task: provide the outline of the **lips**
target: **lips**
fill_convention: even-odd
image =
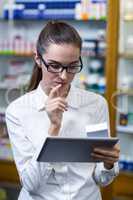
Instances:
[[[67,83],[65,82],[55,82],[55,84],[59,84],[63,85]]]

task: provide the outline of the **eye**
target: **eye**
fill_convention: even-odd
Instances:
[[[81,67],[79,64],[74,64],[76,65],[72,65],[71,68],[72,69],[78,68]]]
[[[61,67],[59,64],[49,63],[49,66],[52,68],[56,69],[60,69]]]

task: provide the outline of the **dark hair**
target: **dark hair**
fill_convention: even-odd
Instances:
[[[47,47],[51,44],[72,44],[80,49],[81,52],[82,45],[82,41],[80,36],[76,30],[70,25],[64,22],[56,21],[49,21],[46,25],[42,30],[38,38],[36,46],[38,55],[41,54],[42,54],[47,51]],[[29,91],[36,89],[38,85],[42,78],[42,71],[40,67],[36,63],[34,67],[30,81],[28,88],[28,92]]]

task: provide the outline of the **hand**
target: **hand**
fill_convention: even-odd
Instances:
[[[54,131],[58,132],[61,126],[61,124],[64,110],[65,111],[67,111],[67,103],[64,97],[62,97],[61,91],[62,87],[61,89],[61,84],[58,85],[52,89],[51,90],[45,106],[45,108],[51,123],[50,128],[50,132],[54,132]]]
[[[110,169],[113,168],[115,162],[117,162],[119,160],[120,148],[119,144],[115,144],[117,145],[113,145],[115,146],[111,148],[103,148],[105,147],[101,148],[103,147],[99,148],[95,148],[93,153],[92,154],[92,155],[94,159],[98,159],[102,161],[100,162],[104,162],[104,166],[106,169]]]

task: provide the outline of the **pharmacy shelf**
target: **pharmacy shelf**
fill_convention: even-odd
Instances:
[[[119,56],[120,58],[129,59],[133,59],[133,53],[129,53],[123,52],[125,53],[120,53]]]
[[[5,3],[2,10],[3,10],[3,17],[7,19],[11,17],[10,14],[10,10],[12,10],[12,14],[13,18],[22,19],[30,19],[28,18],[37,19],[68,19],[74,19],[80,16],[81,14],[81,18],[85,19],[89,17],[93,19],[95,15],[95,18],[100,17],[98,18],[102,19],[106,18],[106,8],[107,2],[105,1],[97,1],[91,2],[91,1],[87,4],[90,6],[89,9],[92,9],[93,13],[92,12],[88,12],[88,7],[83,1],[77,0],[66,0],[60,1],[62,0],[57,0],[51,1],[53,0],[37,1],[33,1],[17,0],[9,4]],[[86,12],[79,11],[79,8],[81,11],[82,7],[82,6],[86,7]],[[97,5],[97,9],[96,11],[96,7]]]
[[[23,57],[32,58],[33,57],[33,53],[32,52],[28,54],[14,53],[16,54],[12,53],[0,53],[0,56],[10,56],[8,57],[12,56],[19,57]],[[83,50],[81,53],[82,56],[88,56],[92,58],[96,58],[103,59],[107,56],[106,55],[102,55],[98,54],[94,55],[90,55],[90,52],[86,50]]]
[[[123,21],[128,22],[133,22],[133,16],[130,16],[130,18],[127,16],[125,16],[123,20]]]
[[[13,56],[15,56],[18,57],[16,56],[21,57],[25,57],[29,58],[27,57],[31,58],[33,55],[32,51],[31,53],[27,54],[15,53],[0,53],[0,56],[10,56],[8,57]]]
[[[117,94],[118,96],[122,95],[133,96],[133,89],[127,90],[122,89],[118,89]]]
[[[85,19],[79,18],[78,20],[75,16],[75,12],[73,15],[73,11],[71,15],[69,14],[65,16],[62,17],[62,14],[60,18],[60,13],[59,15],[55,14],[56,15],[51,14],[53,15],[47,15],[43,16],[40,18],[39,18],[36,16],[34,16],[34,20],[36,21],[53,20],[61,20],[74,21],[72,20],[77,21],[83,22],[85,21],[94,23],[92,22],[102,22],[106,23],[107,22],[107,18],[105,17],[97,18],[97,17]],[[27,18],[25,17],[16,18],[16,17],[12,20],[14,21],[31,21],[33,20],[32,15],[30,18],[30,14]],[[0,21],[4,21],[2,22],[6,21],[4,22],[10,21],[10,19],[6,17],[7,18],[0,17]]]
[[[94,55],[90,55],[89,51],[84,51],[84,49],[81,53],[81,56],[86,56],[87,58],[87,56],[91,58],[105,59],[106,57],[106,55],[100,55],[98,54]]]
[[[64,20],[71,21],[80,22],[95,23],[105,23],[105,24],[107,23],[107,19],[106,18],[92,19],[91,18],[86,20],[84,19],[69,18],[63,18],[65,19],[61,18],[57,19],[59,18],[52,19],[54,18],[50,18],[46,19],[48,18],[42,19],[44,18],[39,19],[35,18],[37,19],[34,19],[34,23],[35,22],[53,20],[51,19],[56,20]],[[26,21],[31,22],[29,21],[33,22],[33,19],[31,18],[22,19],[24,18],[20,19],[13,19],[13,22],[20,22],[18,21],[24,22],[28,22]],[[0,16],[0,20],[1,22],[5,22],[5,23],[11,20],[9,19],[5,19],[1,17]]]
[[[117,127],[117,131],[123,133],[128,133],[133,134],[133,125],[123,126],[118,125]]]

